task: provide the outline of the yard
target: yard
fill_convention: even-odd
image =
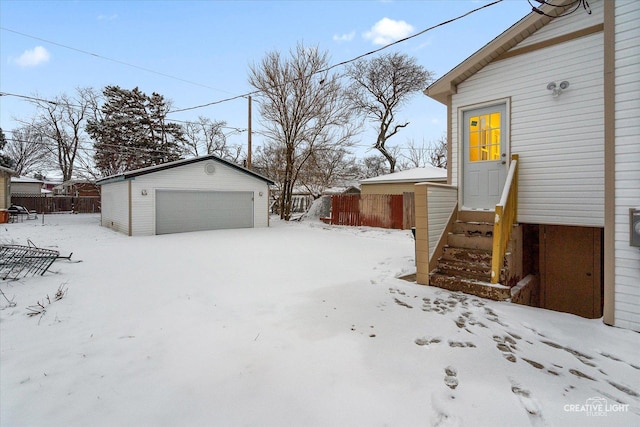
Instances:
[[[0,426],[12,426],[542,426],[640,426],[640,334],[571,315],[498,302],[414,284],[397,278],[414,270],[414,244],[409,231],[327,225],[314,221],[284,223],[272,218],[270,228],[224,230],[131,238],[99,226],[98,215],[75,215],[48,215],[35,221],[0,225],[0,243],[27,244],[27,238],[39,247],[55,249],[71,260],[57,260],[45,275],[0,282],[0,400]],[[39,301],[46,312],[29,316]]]

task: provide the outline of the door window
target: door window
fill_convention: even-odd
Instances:
[[[501,115],[500,111],[496,111],[487,114],[475,115],[469,118],[468,126],[469,144],[469,158],[470,162],[488,161],[500,160],[501,146]]]

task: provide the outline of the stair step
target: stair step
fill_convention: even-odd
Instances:
[[[440,274],[437,270],[430,274],[430,278],[429,285],[453,291],[457,291],[481,297],[499,301],[508,300],[511,296],[511,291],[508,286],[470,279],[457,276],[452,276]]]
[[[451,246],[461,248],[474,249],[493,250],[493,238],[485,236],[478,235],[468,236],[470,235],[450,233],[448,236],[448,245]]]
[[[455,276],[484,281],[490,281],[491,275],[491,265],[483,261],[479,263],[454,260],[439,259],[437,268],[442,274],[446,274],[451,276]]]
[[[483,222],[493,224],[495,217],[495,212],[492,210],[488,210],[484,211],[480,210],[471,211],[467,210],[458,210],[458,220],[465,222]]]
[[[481,236],[492,237],[493,235],[494,225],[489,223],[483,222],[467,222],[457,221],[453,224],[453,228],[452,230],[454,234],[464,234],[468,236]]]
[[[492,257],[492,251],[480,249],[458,248],[457,247],[445,246],[443,249],[442,259],[448,260],[490,264]]]

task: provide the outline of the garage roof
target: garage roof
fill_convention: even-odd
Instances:
[[[131,179],[135,177],[152,173],[186,165],[199,162],[212,160],[223,164],[255,178],[264,181],[269,185],[274,185],[273,181],[263,176],[243,167],[213,155],[204,156],[170,162],[158,165],[148,167],[113,175],[97,180],[97,185],[102,185],[114,182]]]

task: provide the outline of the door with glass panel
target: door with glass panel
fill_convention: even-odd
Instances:
[[[463,115],[463,159],[462,170],[463,196],[462,205],[463,209],[472,209],[493,210],[499,201],[505,181],[508,168],[508,142],[506,138],[506,104],[501,104],[493,106],[465,111]]]

